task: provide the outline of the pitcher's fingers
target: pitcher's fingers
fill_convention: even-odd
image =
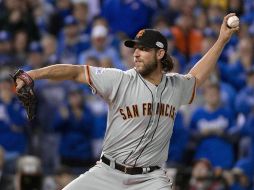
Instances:
[[[239,25],[238,27],[232,28],[230,29],[234,32],[236,32],[240,29]]]

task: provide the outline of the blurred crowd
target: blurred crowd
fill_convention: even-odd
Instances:
[[[173,72],[186,73],[207,51],[217,39],[223,18],[227,13],[234,12],[240,19],[240,31],[234,35],[224,49],[213,74],[196,93],[196,98],[192,105],[181,108],[175,119],[174,132],[171,141],[168,160],[165,166],[173,180],[173,188],[177,190],[254,190],[254,46],[254,0],[248,0],[0,0],[0,164],[0,190],[27,190],[31,189],[52,190],[60,190],[76,176],[84,172],[99,160],[107,119],[107,105],[99,96],[95,96],[88,86],[67,81],[62,82],[45,80],[35,81],[35,90],[37,98],[37,118],[28,123],[25,110],[15,96],[13,83],[8,75],[19,68],[25,70],[35,69],[54,64],[68,64],[87,65],[127,70],[133,67],[132,50],[123,46],[123,40],[134,37],[139,30],[145,28],[154,28],[162,32],[167,38],[169,52],[173,57],[175,63]]]

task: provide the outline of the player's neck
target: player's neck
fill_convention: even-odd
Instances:
[[[158,71],[157,72],[153,72],[146,76],[144,76],[142,77],[151,83],[157,86],[158,85],[159,85],[162,79],[163,73]]]

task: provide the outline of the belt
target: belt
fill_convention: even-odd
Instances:
[[[142,167],[127,167],[123,165],[119,164],[115,162],[115,166],[114,168],[125,173],[126,174],[134,175],[139,174],[143,174],[151,172],[157,169],[161,169],[160,168],[159,166],[152,166],[144,168]],[[101,158],[102,162],[110,166],[110,163],[111,161],[103,155]]]

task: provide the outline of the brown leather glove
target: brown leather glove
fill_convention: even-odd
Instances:
[[[24,71],[19,69],[12,75],[11,76],[14,81],[14,82],[17,87],[17,83],[16,80],[19,79],[23,81],[24,82],[24,86],[17,91],[16,90],[16,94],[18,98],[25,108],[26,110],[28,119],[30,120],[34,119],[35,115],[36,107],[36,97],[34,91],[34,82],[32,78]]]

